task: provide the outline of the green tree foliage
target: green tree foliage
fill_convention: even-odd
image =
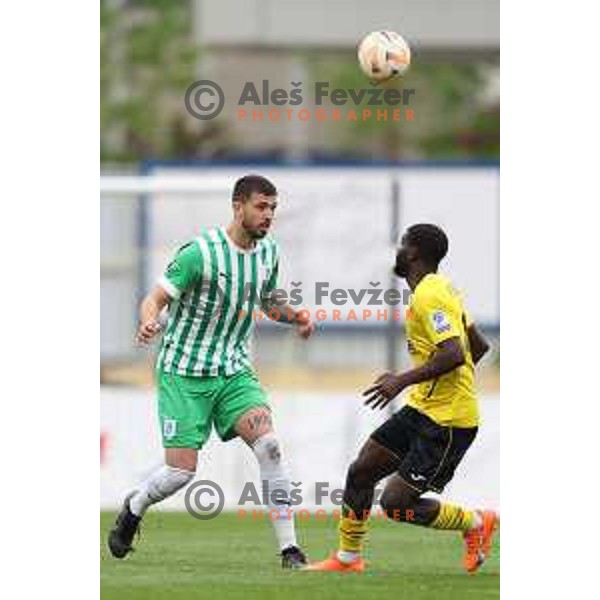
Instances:
[[[404,77],[380,84],[381,88],[415,89],[415,94],[410,99],[409,107],[415,111],[415,122],[370,119],[347,122],[347,128],[332,127],[332,134],[341,148],[362,149],[368,156],[388,159],[415,158],[448,159],[482,157],[497,158],[499,154],[499,106],[482,104],[481,93],[486,84],[486,72],[494,66],[474,63],[448,64],[432,64],[415,62]],[[331,81],[331,88],[353,89],[370,88],[369,82],[359,69],[353,56],[344,60],[339,57],[322,60],[308,59],[314,79]],[[356,109],[369,108],[374,110],[387,108],[389,114],[396,108],[401,108],[403,114],[405,107],[384,105],[376,107],[368,106],[366,98]]]
[[[146,158],[177,158],[201,155],[207,145],[213,149],[219,146],[222,128],[217,122],[204,127],[186,113],[183,100],[186,89],[194,80],[198,50],[194,44],[190,3],[167,0],[139,0],[117,9],[104,2],[101,7],[101,156],[103,160],[128,161]]]
[[[201,122],[190,116],[185,109],[183,99],[186,89],[196,78],[199,51],[194,40],[192,3],[174,0],[107,0],[101,3],[101,159],[107,161],[136,161],[146,158],[165,159],[226,156],[234,150],[224,115],[212,121]],[[405,78],[393,80],[380,86],[416,89],[409,105],[415,112],[415,122],[386,120],[347,121],[340,128],[340,123],[322,123],[327,128],[327,152],[361,158],[420,158],[445,159],[499,156],[499,105],[482,100],[482,92],[495,65],[475,62],[454,64],[430,64],[416,57]],[[312,81],[329,81],[331,88],[360,89],[369,87],[369,83],[358,67],[354,52],[338,52],[298,55],[298,60],[306,60]],[[365,99],[359,108],[383,109],[387,107],[368,107]],[[241,140],[239,150],[248,151],[243,145],[251,142]],[[317,142],[310,138],[307,145],[313,148]],[[278,140],[273,140],[273,152],[278,148]],[[389,105],[388,112],[398,107]]]

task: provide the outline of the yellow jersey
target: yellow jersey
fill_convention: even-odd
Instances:
[[[471,321],[464,308],[460,295],[453,287],[449,279],[442,275],[432,273],[425,276],[417,285],[411,297],[406,320],[406,332],[408,349],[416,368],[429,360],[437,350],[437,344],[454,337],[458,337],[465,353],[465,364],[433,380],[426,381],[413,387],[406,403],[426,415],[440,425],[460,427],[476,427],[479,419],[477,398],[474,379],[474,365],[468,343],[467,328],[471,325]]]

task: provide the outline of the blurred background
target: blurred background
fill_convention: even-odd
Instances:
[[[301,281],[305,306],[315,311],[314,282],[329,281],[330,288],[363,289],[378,281],[386,288],[400,286],[389,273],[400,232],[413,222],[432,221],[447,229],[451,249],[443,269],[463,291],[469,308],[494,345],[478,374],[483,416],[482,434],[447,493],[456,500],[499,507],[499,378],[500,351],[498,281],[499,243],[499,9],[497,0],[407,0],[403,1],[229,0],[104,0],[101,4],[101,448],[101,507],[116,508],[126,491],[162,460],[154,407],[153,364],[155,349],[140,349],[133,344],[139,301],[154,283],[175,248],[195,236],[201,227],[228,223],[232,183],[244,173],[257,172],[271,178],[280,190],[280,209],[274,232],[284,252],[283,284]],[[334,488],[342,485],[346,466],[371,429],[388,415],[371,413],[361,405],[360,393],[381,370],[408,367],[402,321],[387,319],[345,320],[352,305],[345,305],[341,322],[322,321],[317,335],[307,343],[299,340],[284,326],[259,321],[253,345],[256,368],[269,395],[295,477],[310,491],[312,481],[329,481]],[[356,61],[356,44],[369,30],[398,30],[412,46],[412,66],[405,77],[385,85],[416,90],[411,100],[415,121],[238,121],[236,104],[243,82],[269,80],[272,90],[300,80],[307,91],[315,81],[331,81],[331,88],[360,89],[369,86]],[[213,479],[224,488],[228,507],[233,509],[245,481],[259,478],[253,459],[238,440],[225,445],[213,438],[199,460],[198,477]],[[187,88],[197,79],[212,79],[224,89],[225,109],[213,120],[201,121],[188,114],[183,99]],[[182,508],[181,494],[163,507]],[[301,108],[314,109],[309,92]],[[310,507],[314,501],[307,492],[304,503]]]

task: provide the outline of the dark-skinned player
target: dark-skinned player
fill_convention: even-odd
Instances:
[[[474,379],[474,367],[488,350],[489,346],[465,310],[460,296],[447,277],[438,273],[438,267],[448,250],[448,237],[438,226],[418,223],[408,228],[397,253],[394,271],[397,276],[406,280],[412,292],[406,323],[406,338],[414,367],[404,373],[384,373],[364,393],[367,405],[374,409],[383,409],[406,388],[411,388],[407,403],[372,434],[348,469],[342,515],[339,526],[339,549],[327,560],[309,565],[308,570],[347,572],[362,572],[365,568],[362,552],[375,486],[382,479],[389,476],[380,502],[388,519],[434,529],[457,531],[463,535],[465,546],[463,565],[467,572],[473,573],[481,566],[490,552],[493,535],[499,524],[499,517],[494,511],[470,509],[423,496],[428,490],[440,494],[452,478],[456,469],[477,435],[479,420],[477,396]]]

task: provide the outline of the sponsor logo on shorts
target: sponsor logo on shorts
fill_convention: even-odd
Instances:
[[[169,439],[173,438],[176,434],[177,428],[177,424],[176,420],[170,419],[165,419],[163,423],[163,434],[165,439]]]

